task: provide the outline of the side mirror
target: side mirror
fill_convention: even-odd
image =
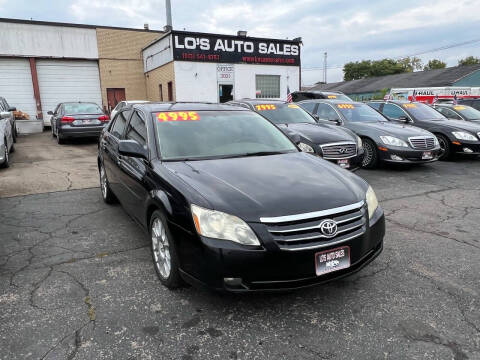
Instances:
[[[9,118],[10,116],[10,112],[0,112],[0,119],[2,119]]]
[[[311,114],[313,118],[317,121],[321,120],[320,119],[318,114]]]
[[[8,110],[10,112],[16,111],[16,107],[9,107]]]
[[[48,111],[47,114],[49,115],[53,115],[53,112],[52,111]]]
[[[125,156],[137,158],[148,159],[148,154],[146,150],[137,142],[133,140],[120,140],[118,146],[118,151],[120,155]]]
[[[334,118],[336,119],[329,119],[327,120],[335,123],[337,124],[335,125],[341,125],[341,120],[338,118]]]
[[[406,116],[401,116],[396,120],[407,123],[411,122],[410,119]]]

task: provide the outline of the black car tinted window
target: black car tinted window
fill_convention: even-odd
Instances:
[[[382,113],[386,116],[392,119],[397,119],[403,116],[406,116],[406,114],[399,106],[392,104],[386,103],[383,108]]]
[[[177,111],[153,113],[156,134],[159,141],[160,151],[163,160],[205,159],[211,158],[245,156],[249,154],[261,152],[298,152],[297,148],[293,144],[278,128],[257,113],[250,111]]]
[[[331,120],[331,121],[339,119],[339,116],[333,108],[328,104],[320,103],[319,105],[318,103],[317,114],[320,119],[327,120]]]
[[[282,124],[299,123],[310,123],[314,124],[317,122],[308,113],[296,104],[287,103],[275,103],[273,104],[266,103],[262,104],[254,104],[254,110],[274,123]]]
[[[480,111],[474,108],[469,106],[459,105],[454,105],[453,108],[456,112],[460,113],[462,116],[468,120],[480,120]]]
[[[299,104],[302,108],[311,113],[313,113],[313,111],[315,107],[316,104],[312,102],[308,102],[310,103],[305,103]]]
[[[126,111],[125,111],[118,113],[115,117],[114,122],[110,131],[112,135],[120,139],[124,137],[123,136],[127,121],[127,115],[128,115]]]
[[[435,109],[438,111],[448,118],[461,120],[462,118],[456,113],[452,110],[448,108],[443,107],[439,107]]]
[[[336,103],[335,105],[337,109],[341,112],[345,119],[350,122],[383,122],[388,120],[378,112],[369,106],[365,104],[359,103]]]
[[[370,102],[367,104],[377,110],[381,109],[380,108],[381,103],[377,102]]]
[[[130,140],[134,140],[146,148],[147,140],[147,131],[145,121],[137,111],[135,111],[132,116],[128,126],[125,138]]]
[[[422,103],[415,102],[417,103],[404,103],[400,106],[409,114],[418,120],[422,121],[423,120],[443,120],[447,119],[440,113],[431,107]]]

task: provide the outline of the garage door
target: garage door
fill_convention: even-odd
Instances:
[[[21,58],[0,58],[0,96],[4,97],[10,105],[15,107],[20,110],[29,114],[32,120],[36,118],[36,108],[29,62],[27,59]]]
[[[39,59],[37,62],[37,70],[42,107],[45,124],[50,125],[50,117],[46,112],[53,111],[58,103],[73,101],[94,102],[101,106],[102,104],[98,64],[96,61],[52,60],[43,60]]]

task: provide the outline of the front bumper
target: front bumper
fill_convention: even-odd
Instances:
[[[432,150],[418,150],[410,148],[400,147],[385,147],[385,145],[381,145],[378,152],[380,161],[391,163],[408,164],[419,164],[428,163],[432,162],[437,161],[440,154],[440,149],[439,147]],[[433,157],[430,159],[424,159],[422,155],[427,152],[431,153]]]
[[[464,155],[480,155],[480,142],[476,142],[460,140],[454,140],[454,142],[451,142],[452,153]]]
[[[92,137],[99,137],[105,126],[106,125],[94,126],[76,126],[64,125],[58,128],[59,135],[63,138]]]
[[[201,243],[196,252],[191,246],[189,250],[184,249],[180,256],[181,272],[183,278],[189,283],[206,286],[218,290],[232,292],[270,291],[280,291],[296,289],[319,284],[338,279],[358,271],[369,263],[380,254],[383,249],[383,239],[385,232],[385,222],[383,210],[379,207],[363,235],[329,247],[318,249],[309,249],[298,251],[290,251],[280,250],[275,243],[263,240],[264,246],[260,249],[250,249],[231,242],[200,237]],[[334,271],[324,275],[317,276],[315,266],[315,254],[321,251],[334,249],[342,246],[350,246],[350,268]],[[234,285],[229,284],[225,279],[241,279]],[[186,233],[174,235],[178,239],[179,235],[185,240]]]

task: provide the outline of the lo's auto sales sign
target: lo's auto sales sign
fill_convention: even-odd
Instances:
[[[296,66],[300,66],[300,43],[295,41],[252,38],[246,37],[225,36],[219,35],[198,33],[176,32],[172,32],[173,48],[174,60],[208,62],[245,63],[287,65]]]

